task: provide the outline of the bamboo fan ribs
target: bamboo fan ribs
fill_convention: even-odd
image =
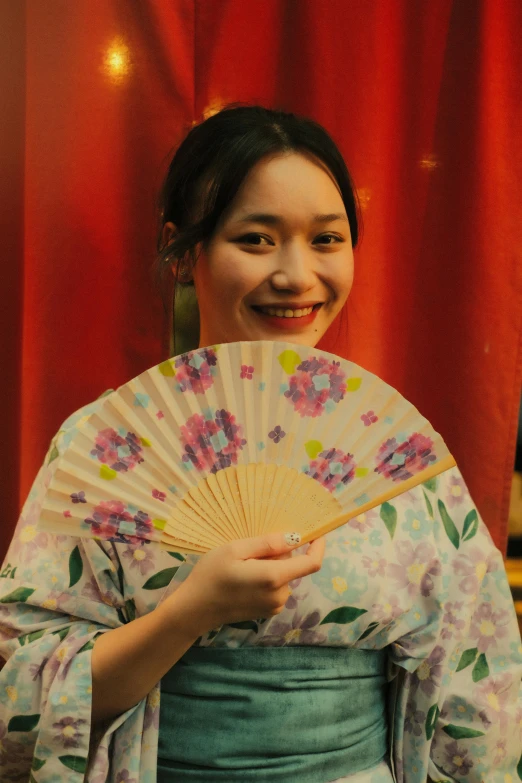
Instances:
[[[315,348],[279,342],[262,341],[229,343],[196,350],[168,360],[144,372],[104,398],[98,411],[84,420],[59,458],[44,501],[39,527],[53,532],[130,543],[153,542],[173,552],[204,553],[229,541],[275,531],[298,531],[304,543],[337,528],[352,518],[456,465],[443,440],[414,406],[388,384],[356,364]]]

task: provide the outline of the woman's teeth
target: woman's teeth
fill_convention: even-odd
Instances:
[[[313,307],[309,307],[301,309],[294,310],[269,307],[259,307],[260,311],[271,316],[283,317],[290,318],[296,318],[308,315],[313,311]]]

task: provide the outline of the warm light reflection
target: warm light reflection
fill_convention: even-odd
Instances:
[[[130,51],[128,46],[124,43],[122,39],[115,39],[107,50],[104,60],[104,70],[111,80],[115,83],[121,83],[129,74],[131,67]]]
[[[419,162],[420,168],[431,170],[437,168],[440,164],[438,158],[432,153],[424,156]]]
[[[202,113],[202,119],[194,120],[193,119],[192,126],[196,125],[212,116],[220,111],[224,107],[225,103],[220,98],[215,98],[209,103]]]
[[[371,196],[371,192],[369,188],[362,187],[357,189],[357,194],[360,205],[362,210],[365,210],[368,206]]]

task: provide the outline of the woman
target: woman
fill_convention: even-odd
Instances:
[[[515,781],[521,750],[521,703],[522,645],[500,551],[495,548],[457,467],[393,500],[386,512],[378,507],[306,546],[277,534],[238,541],[200,557],[158,552],[149,545],[129,545],[48,535],[36,528],[42,500],[60,455],[81,420],[104,404],[100,399],[68,418],[55,438],[24,507],[4,565],[0,587],[0,655],[7,661],[0,675],[0,779],[12,780],[57,781],[148,783],[170,781],[276,781],[369,783],[443,781]],[[163,189],[160,267],[172,269],[178,282],[195,284],[200,310],[200,347],[237,340],[284,340],[314,347],[340,312],[351,290],[358,231],[356,199],[342,156],[325,130],[310,120],[256,106],[232,105],[192,129],[174,155]]]

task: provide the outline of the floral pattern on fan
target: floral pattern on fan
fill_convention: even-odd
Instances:
[[[142,447],[140,439],[133,432],[125,432],[123,428],[119,432],[112,428],[106,428],[98,432],[95,438],[95,448],[90,451],[91,456],[95,457],[100,462],[117,472],[125,472],[132,469],[138,464],[144,461],[142,454]]]
[[[191,391],[197,394],[204,394],[212,385],[214,381],[215,369],[217,362],[216,352],[211,348],[206,348],[183,354],[175,359],[176,377],[178,384],[178,389],[182,392]]]
[[[346,376],[340,368],[340,362],[329,362],[326,358],[320,356],[310,358],[301,362],[294,373],[289,379],[288,384],[283,393],[292,402],[294,409],[302,417],[308,416],[315,417],[334,410],[336,406],[344,397],[346,390]]]
[[[316,480],[324,487],[331,492],[340,491],[351,482],[355,475],[356,464],[353,455],[334,448],[320,452],[315,459],[311,461],[309,466],[304,472],[312,478]]]
[[[95,506],[91,516],[84,519],[83,524],[89,526],[94,534],[105,540],[115,541],[123,543],[138,544],[142,542],[144,536],[151,537],[155,539],[159,537],[154,528],[153,521],[146,513],[122,502],[117,500],[102,501]]]
[[[394,481],[402,481],[408,479],[428,467],[430,463],[435,462],[437,458],[432,449],[433,441],[429,438],[417,432],[403,439],[398,436],[386,440],[380,447],[376,456],[377,466],[374,471]]]
[[[184,449],[182,460],[185,467],[189,469],[193,466],[200,471],[208,471],[213,474],[220,470],[237,464],[238,454],[247,442],[242,436],[242,429],[231,412],[224,409],[215,410],[210,409],[204,414],[194,414],[180,427],[181,435],[181,442]]]

